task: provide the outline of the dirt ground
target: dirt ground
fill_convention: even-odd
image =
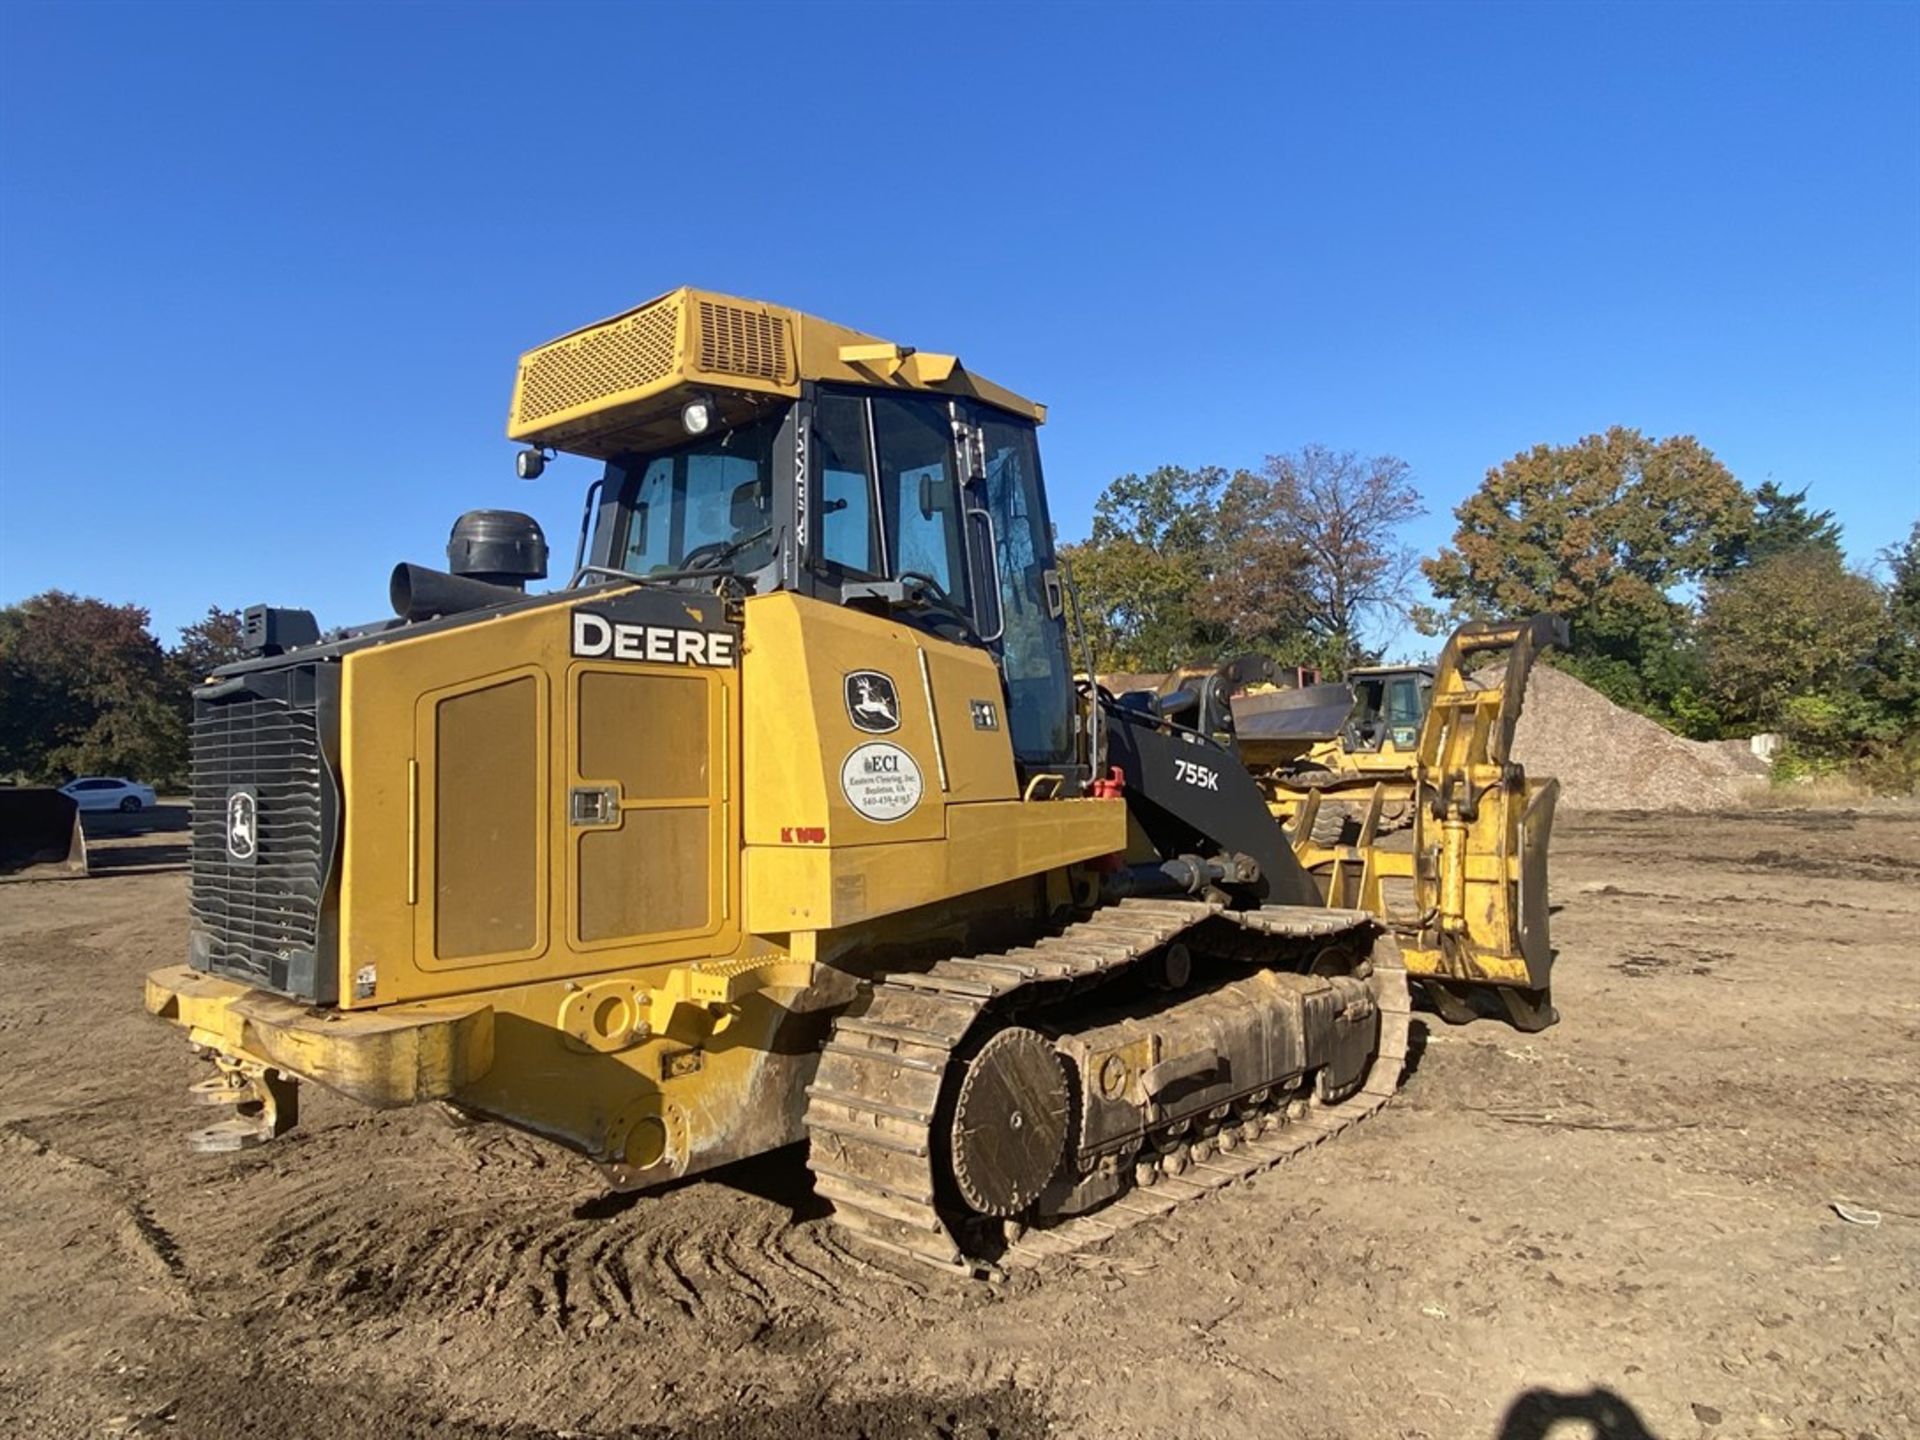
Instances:
[[[1345,1437],[1400,1440],[1780,1436],[1891,1440],[1920,1431],[1920,819],[1910,812],[1565,816],[1554,847],[1560,1027],[1530,1038],[1493,1025],[1429,1028],[1402,1097],[1337,1143],[1120,1238],[1108,1251],[991,1288],[893,1269],[840,1244],[791,1152],[636,1202],[608,1200],[580,1162],[498,1126],[458,1126],[437,1108],[375,1115],[308,1088],[299,1132],[236,1157],[189,1156],[184,1086],[200,1073],[175,1032],[140,1011],[141,974],[184,953],[183,834],[163,829],[101,846],[102,878],[0,885],[0,1416],[6,1435],[256,1437],[858,1436]],[[1834,1202],[1880,1212],[1877,1227],[1847,1222]]]

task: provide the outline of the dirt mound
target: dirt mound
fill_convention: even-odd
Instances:
[[[1701,811],[1735,806],[1765,779],[1742,744],[1690,741],[1649,719],[1621,707],[1571,675],[1543,664],[1533,668],[1512,754],[1531,776],[1557,776],[1562,783],[1561,806],[1575,810],[1666,809]]]
[[[1772,768],[1769,761],[1754,752],[1751,740],[1742,738],[1735,738],[1712,742],[1705,748],[1728,765],[1734,774],[1762,779],[1770,778]]]

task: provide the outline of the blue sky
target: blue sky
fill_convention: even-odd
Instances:
[[[1243,465],[1310,441],[1407,459],[1431,509],[1408,538],[1431,550],[1486,469],[1535,442],[1567,442],[1611,424],[1698,435],[1749,485],[1771,477],[1836,510],[1862,563],[1920,517],[1920,6],[1633,6],[878,5],[683,6],[14,4],[0,25],[0,603],[53,586],[149,606],[164,639],[213,604],[307,604],[328,624],[378,617],[395,560],[440,562],[452,517],[477,505],[530,509],[568,554],[590,463],[563,459],[532,485],[515,480],[503,420],[520,350],[683,282],[779,301],[964,361],[1053,408],[1044,439],[1057,524],[1075,539],[1107,479],[1162,463]]]

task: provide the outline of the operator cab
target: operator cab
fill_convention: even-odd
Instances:
[[[892,615],[944,639],[992,650],[1002,670],[1011,743],[1022,766],[1057,771],[1075,762],[1074,700],[1064,614],[1064,596],[1047,515],[1034,421],[977,402],[856,387],[808,385],[799,401],[764,404],[709,420],[706,432],[656,449],[624,451],[607,459],[583,581],[602,584],[621,579],[709,588],[722,575],[742,595],[787,590]]]
[[[604,460],[605,471],[589,492],[573,586],[624,583],[715,591],[740,599],[785,590],[886,615],[942,639],[992,652],[1003,676],[1008,736],[1021,771],[1084,780],[1060,575],[1046,506],[1036,434],[1045,409],[968,372],[954,357],[917,353],[782,307],[683,289],[524,355],[508,433],[532,445],[521,473],[538,474],[546,450],[563,450]]]
[[[1365,667],[1351,671],[1347,680],[1355,692],[1355,703],[1345,728],[1345,745],[1350,752],[1378,753],[1387,748],[1402,753],[1417,749],[1435,678],[1431,667]]]

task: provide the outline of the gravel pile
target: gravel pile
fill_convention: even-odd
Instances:
[[[1696,742],[1675,735],[1653,721],[1618,706],[1572,676],[1542,663],[1533,667],[1512,754],[1531,776],[1556,776],[1561,782],[1561,807],[1579,810],[1647,809],[1712,810],[1735,805],[1766,779],[1766,765],[1751,755],[1743,742]]]

